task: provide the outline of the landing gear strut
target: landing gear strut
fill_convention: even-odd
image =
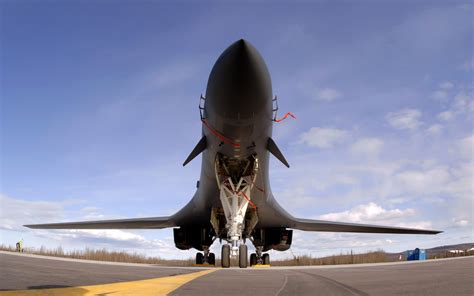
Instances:
[[[240,268],[246,268],[248,265],[248,251],[245,242],[258,222],[257,213],[256,215],[257,206],[253,203],[251,193],[257,177],[259,163],[256,154],[251,155],[244,159],[230,157],[217,153],[214,165],[217,185],[219,189],[219,197],[225,217],[225,231],[221,231],[221,227],[219,221],[214,214],[211,218],[211,223],[216,234],[223,233],[224,237],[218,237],[228,243],[222,246],[222,267],[226,268],[230,266],[230,257],[238,259]],[[253,209],[248,211],[249,204]]]
[[[258,169],[258,160],[253,156],[245,161],[228,159],[221,155],[217,155],[215,163],[215,169],[217,184],[220,191],[219,197],[224,211],[226,221],[225,228],[227,231],[227,237],[223,238],[229,243],[222,246],[222,267],[226,268],[230,266],[230,257],[234,258],[239,257],[239,267],[244,268],[248,267],[248,252],[245,240],[244,229],[246,228],[245,222],[248,206],[252,205],[256,211],[256,207],[251,200],[251,191],[255,182]],[[258,220],[255,215],[253,220],[247,227],[251,230],[256,224]],[[218,226],[212,225],[219,234]]]

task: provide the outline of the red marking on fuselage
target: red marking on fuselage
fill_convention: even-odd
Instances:
[[[209,125],[205,119],[202,120],[202,121],[205,126],[219,139],[223,142],[228,144],[231,145],[236,148],[240,148],[240,144],[235,142],[232,140],[219,133],[219,132],[215,130]]]

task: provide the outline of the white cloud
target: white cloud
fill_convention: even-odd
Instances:
[[[471,93],[469,94],[463,91],[461,91],[455,95],[448,109],[438,114],[438,119],[445,121],[449,121],[459,116],[470,112],[474,112],[474,100]]]
[[[104,219],[105,217],[104,215],[100,213],[100,209],[96,207],[85,207],[80,210],[81,214],[82,217],[86,220],[95,220]]]
[[[159,249],[159,256],[166,256],[167,258],[184,256],[185,259],[189,255],[178,252],[175,248],[173,240],[149,239],[132,231],[127,231],[115,229],[77,229],[53,230],[29,229],[22,226],[25,224],[30,224],[61,221],[67,213],[64,207],[65,203],[58,202],[30,201],[12,198],[0,193],[0,229],[16,232],[28,233],[38,238],[46,239],[48,242],[48,247],[52,247],[56,244],[66,247],[71,245],[74,249],[84,245],[94,248],[101,248],[106,247],[112,250],[116,249],[119,250],[129,249],[134,252],[140,251],[150,255],[148,250],[152,250]],[[95,207],[85,207],[77,211],[83,216],[73,218],[76,220],[86,220],[89,218],[99,218],[103,217]],[[29,240],[29,247],[34,247],[34,240]]]
[[[304,143],[311,147],[321,148],[321,149],[333,147],[336,144],[341,142],[345,140],[347,136],[347,131],[339,129],[331,128],[312,127],[308,132],[305,132],[300,135],[300,140]]]
[[[413,216],[415,213],[415,209],[408,209],[402,210],[398,209],[388,210],[376,204],[377,203],[370,202],[370,203],[357,206],[349,210],[341,212],[325,214],[320,216],[319,219],[326,220],[334,221],[353,222],[359,223],[374,222],[389,221],[395,219],[409,216]]]
[[[63,213],[63,205],[59,203],[43,201],[31,201],[16,199],[12,198],[0,193],[0,203],[1,207],[0,214],[0,229],[24,231],[27,229],[22,225],[37,223],[47,221],[56,221],[62,217]]]
[[[444,111],[440,113],[439,113],[437,117],[438,117],[438,119],[445,121],[449,121],[454,118],[454,113],[451,111]]]
[[[465,219],[459,219],[453,218],[452,220],[452,224],[457,227],[464,227],[470,225],[469,220]]]
[[[448,81],[444,82],[443,82],[439,84],[439,88],[444,89],[451,89],[455,86],[454,85],[452,82]]]
[[[149,239],[139,234],[129,231],[114,229],[71,229],[69,230],[34,230],[34,234],[39,237],[47,239],[54,243],[64,246],[72,246],[75,250],[80,245],[91,246],[94,248],[106,248],[110,250],[128,250],[146,254],[147,256],[154,255],[155,250],[159,250],[158,254],[160,257],[165,256],[169,258],[176,257],[179,253],[175,248],[174,243],[172,239]]]
[[[419,221],[415,222],[403,222],[397,223],[397,226],[400,227],[412,228],[421,229],[432,229],[432,225],[431,221]]]
[[[472,102],[472,97],[465,93],[466,92],[460,91],[454,98],[454,100],[452,108],[458,112],[462,112],[467,110],[466,109],[468,108],[470,102]]]
[[[458,141],[458,145],[460,153],[460,155],[467,159],[472,160],[474,160],[474,135],[470,135]]]
[[[447,99],[448,97],[448,93],[446,91],[442,90],[438,90],[434,92],[433,91],[432,97],[433,99],[442,101]]]
[[[144,237],[140,235],[125,231],[116,229],[72,229],[68,230],[61,231],[72,235],[73,238],[98,238],[119,241],[135,241],[139,242],[146,241]]]
[[[442,167],[437,167],[424,170],[408,170],[398,173],[394,176],[394,180],[397,187],[402,188],[406,191],[418,194],[424,195],[436,192],[442,192],[445,186],[450,182],[451,178],[449,173],[447,169]]]
[[[299,79],[296,83],[298,89],[305,97],[314,99],[315,100],[330,102],[342,97],[343,97],[343,92],[334,88],[328,87],[321,87],[315,83],[316,78],[314,73],[305,73],[303,78]],[[311,76],[311,79],[307,78]]]
[[[405,109],[400,111],[395,112],[391,112],[386,115],[386,119],[393,128],[400,129],[405,129],[414,130],[418,128],[421,124],[420,120],[421,114],[420,110],[412,109]]]
[[[383,142],[381,139],[375,138],[364,138],[359,140],[351,146],[351,152],[355,154],[365,155],[372,156],[378,155],[383,146]]]
[[[427,128],[426,132],[431,135],[436,135],[440,134],[443,129],[443,126],[440,124],[434,124]]]
[[[317,92],[317,97],[321,100],[328,101],[332,101],[342,96],[342,94],[341,92],[334,89],[329,88],[325,88],[320,90]]]

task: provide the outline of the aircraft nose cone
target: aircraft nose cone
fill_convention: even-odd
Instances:
[[[271,108],[272,91],[270,75],[266,65],[263,59],[256,49],[247,41],[242,39],[237,41],[230,46],[220,55],[213,68],[209,77],[206,93],[206,104],[213,111],[226,118],[235,119],[248,119],[253,117],[267,107]]]

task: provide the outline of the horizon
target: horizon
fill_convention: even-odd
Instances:
[[[157,260],[179,262],[191,262],[194,266],[195,258],[191,257],[187,258],[171,259],[163,258],[158,255],[156,257],[134,252],[132,253],[125,250],[108,250],[104,248],[100,249],[87,248],[83,249],[65,250],[59,245],[57,248],[51,249],[42,246],[39,248],[24,248],[20,253],[44,256],[72,258],[82,260],[93,260],[113,262],[144,263],[138,261],[149,260]],[[393,255],[405,255],[414,249],[405,250],[396,252],[387,252],[383,249],[371,250],[359,253],[355,251],[351,250],[334,254],[316,257],[311,255],[303,254],[296,256],[282,257],[272,262],[275,263],[281,263],[287,261],[295,260],[301,258],[313,260],[326,259],[333,257],[358,256],[377,254],[381,253],[393,257],[383,258],[377,257],[373,263],[399,261],[400,259],[394,260]],[[445,245],[424,249],[427,255],[436,256],[432,259],[437,259],[455,257],[474,256],[474,242],[449,245]],[[9,246],[1,244],[0,251],[19,253],[14,246]],[[107,256],[121,254],[131,256],[119,259],[107,257]],[[451,248],[468,245],[472,247],[469,249],[457,249],[445,250],[449,247]],[[370,259],[367,257],[359,257],[363,259]],[[335,263],[331,265],[343,264],[345,263]],[[428,256],[425,260],[431,260]],[[445,256],[437,258],[438,255]],[[361,262],[349,264],[357,264]]]

